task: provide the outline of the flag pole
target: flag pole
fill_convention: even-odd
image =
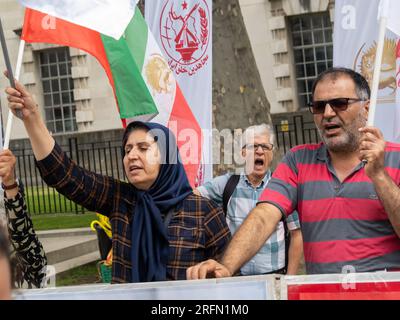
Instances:
[[[20,42],[17,61],[15,75],[15,79],[18,80],[20,76],[23,59],[24,50],[25,46],[25,40],[20,40]],[[9,111],[7,123],[5,136],[4,140],[4,144],[3,148],[8,150],[11,135],[11,131],[13,123],[14,116],[10,109]]]
[[[373,78],[373,82],[371,90],[371,98],[370,102],[368,122],[368,126],[374,126],[376,110],[377,103],[378,97],[379,85],[381,72],[381,68],[383,56],[385,39],[386,29],[387,28],[390,2],[389,0],[381,0],[381,4],[379,22],[379,35],[375,62]]]

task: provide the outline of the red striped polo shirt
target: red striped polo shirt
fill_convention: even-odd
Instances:
[[[340,273],[349,271],[360,272],[369,272],[387,269],[395,269],[400,267],[400,240],[396,234],[379,199],[372,182],[365,173],[364,164],[360,163],[353,172],[343,183],[339,181],[332,165],[325,145],[321,143],[317,145],[305,145],[297,147],[288,152],[278,167],[259,201],[272,204],[279,208],[286,216],[297,210],[299,215],[303,236],[307,274]],[[396,184],[400,186],[400,144],[387,143],[385,157],[385,167],[388,173]]]

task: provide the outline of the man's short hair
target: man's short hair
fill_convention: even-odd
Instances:
[[[257,125],[248,127],[244,132],[242,136],[241,145],[242,149],[246,144],[253,143],[253,140],[255,136],[268,135],[269,137],[269,143],[274,144],[275,139],[275,135],[273,129],[270,125],[266,124],[260,124],[262,125]]]
[[[358,73],[353,70],[346,68],[338,67],[334,67],[336,68],[331,68],[323,72],[318,76],[314,82],[312,89],[312,96],[314,96],[315,91],[318,84],[323,81],[327,79],[335,80],[342,76],[347,76],[352,79],[355,85],[356,91],[358,98],[366,101],[370,99],[371,93],[370,87],[367,80],[359,73]]]

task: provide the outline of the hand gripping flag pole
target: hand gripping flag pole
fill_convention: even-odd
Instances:
[[[11,87],[15,88],[15,80],[13,79],[19,79],[22,64],[22,60],[24,51],[25,41],[21,40],[19,48],[17,63],[16,70],[15,78],[12,69],[10,61],[6,42],[3,28],[2,23],[0,18],[0,40],[4,58],[8,74],[8,78],[10,82]],[[9,111],[7,124],[6,129],[6,133],[5,135],[3,149],[8,149],[10,140],[12,124],[13,124],[13,115],[11,111]],[[18,117],[22,118],[22,112],[20,111],[16,113]]]

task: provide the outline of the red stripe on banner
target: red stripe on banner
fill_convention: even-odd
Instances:
[[[323,284],[325,283],[314,284],[288,285],[288,300],[400,300],[400,281],[393,282],[377,281],[373,282],[353,283],[337,283]]]
[[[168,126],[175,135],[180,153],[190,185],[194,188],[197,184],[197,177],[201,162],[203,139],[201,129],[183,95],[177,82],[176,95],[169,121]]]
[[[394,252],[400,250],[400,242],[398,236],[396,235],[368,239],[346,240],[339,240],[311,243],[313,242],[304,243],[304,254],[306,262],[315,263],[330,263],[351,261],[369,258],[370,259],[386,255]]]
[[[298,206],[298,211],[302,213],[302,222],[306,223],[323,221],[331,219],[345,219],[371,221],[381,221],[389,219],[380,201],[378,200],[343,198],[329,198],[331,199],[311,200],[307,200],[299,201]]]
[[[287,198],[278,192],[275,191],[270,189],[265,189],[259,199],[260,202],[271,202],[279,204],[285,212],[285,214],[290,213],[293,211],[292,204],[292,202]]]

